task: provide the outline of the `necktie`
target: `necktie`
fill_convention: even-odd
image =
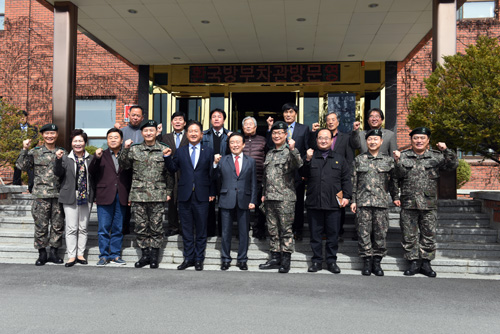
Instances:
[[[175,142],[176,148],[179,148],[180,142],[180,133],[176,133],[176,144]]]
[[[288,129],[287,139],[290,140],[292,137],[292,126],[289,126]]]
[[[235,156],[235,164],[236,174],[238,177],[240,173],[239,162],[238,160],[239,156]]]
[[[191,159],[193,167],[193,168],[197,167],[195,166],[196,158],[196,146],[193,146],[192,148]]]

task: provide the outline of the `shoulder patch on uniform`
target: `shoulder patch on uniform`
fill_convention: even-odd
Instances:
[[[131,147],[139,145],[142,145],[142,143],[135,143],[131,145]]]
[[[33,150],[42,149],[43,146],[36,146],[38,147],[34,147]]]
[[[162,142],[158,142],[159,144],[167,147],[169,148],[171,147],[167,144]]]

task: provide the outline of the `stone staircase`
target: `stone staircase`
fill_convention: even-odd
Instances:
[[[454,274],[500,274],[500,247],[498,230],[490,228],[489,216],[481,211],[481,202],[472,200],[444,200],[439,202],[438,218],[437,257],[432,263],[436,272]],[[33,264],[38,255],[33,246],[34,223],[31,214],[31,195],[12,192],[8,199],[0,200],[0,263]],[[386,272],[396,274],[406,269],[407,263],[403,258],[403,251],[400,243],[399,214],[397,208],[392,208],[390,214],[390,226],[387,239],[388,255],[383,261],[383,267]],[[353,214],[347,212],[344,241],[340,243],[337,264],[344,270],[361,270],[362,263],[357,254],[357,241],[351,240],[355,233]],[[165,240],[161,253],[161,268],[174,268],[182,262],[182,237],[172,236]],[[306,233],[302,242],[296,242],[296,251],[292,256],[292,270],[306,272],[312,255]],[[268,240],[262,241],[250,238],[248,269],[258,271],[258,264],[265,262],[268,256]],[[91,266],[98,261],[99,252],[97,238],[97,215],[95,205],[90,218],[87,257]],[[213,237],[208,239],[205,264],[207,269],[217,269],[220,262],[220,237]],[[126,267],[132,267],[140,252],[135,242],[134,234],[124,236],[122,257],[127,263]],[[232,249],[237,250],[237,239],[233,237]],[[236,251],[231,254],[236,260]],[[59,255],[65,250],[63,245]]]

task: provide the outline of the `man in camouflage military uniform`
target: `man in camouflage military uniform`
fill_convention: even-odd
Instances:
[[[271,258],[264,264],[259,265],[259,269],[279,269],[279,273],[287,273],[290,269],[291,254],[294,250],[292,226],[294,218],[295,203],[296,199],[295,186],[295,173],[303,164],[299,151],[295,147],[295,143],[292,138],[286,144],[288,127],[286,123],[280,121],[273,125],[271,130],[272,140],[275,144],[275,148],[269,151],[264,162],[263,192],[262,201],[265,209],[268,231],[270,238],[270,244]]]
[[[421,273],[429,277],[435,277],[436,273],[432,269],[430,263],[435,257],[436,245],[437,197],[437,184],[439,176],[439,170],[452,170],[457,168],[458,162],[455,152],[447,148],[446,144],[442,142],[437,143],[438,150],[428,149],[431,132],[427,127],[415,128],[410,134],[411,140],[411,149],[400,152],[395,150],[394,155],[396,163],[396,176],[399,180],[401,191],[401,214],[400,223],[403,235],[402,245],[405,251],[405,258],[410,261],[410,267],[403,274],[409,276]]]
[[[351,211],[356,214],[355,221],[358,237],[358,252],[364,263],[362,275],[370,276],[372,272],[377,276],[384,276],[381,266],[381,260],[387,254],[386,237],[389,225],[387,192],[389,191],[392,198],[399,206],[399,199],[397,181],[394,174],[394,158],[379,151],[383,141],[381,129],[372,129],[366,133],[365,137],[368,151],[357,156],[353,162],[352,175],[353,192],[351,202]]]
[[[67,153],[63,148],[56,147],[55,143],[58,137],[58,127],[54,124],[46,124],[40,130],[44,141],[44,145],[28,150],[31,143],[31,139],[23,140],[23,147],[16,162],[16,168],[26,171],[34,168],[34,186],[32,194],[34,198],[32,206],[32,214],[35,224],[34,247],[39,251],[39,256],[35,264],[40,267],[47,262],[51,262],[62,265],[63,261],[57,254],[58,249],[62,244],[62,236],[64,232],[64,216],[62,205],[58,203],[60,184],[60,180],[54,173],[55,152],[60,149]],[[47,259],[46,246],[50,246],[50,253]],[[50,237],[49,234],[49,220],[51,222]]]
[[[158,268],[159,249],[163,242],[163,224],[164,202],[170,200],[173,184],[173,179],[166,169],[163,157],[163,152],[169,146],[156,141],[157,131],[157,122],[150,119],[141,126],[141,132],[145,142],[133,145],[131,138],[125,142],[123,150],[119,157],[119,164],[122,169],[133,169],[132,185],[129,197],[135,217],[135,232],[137,236],[137,243],[142,251],[142,257],[135,264],[135,268],[141,268],[150,263],[150,268]]]

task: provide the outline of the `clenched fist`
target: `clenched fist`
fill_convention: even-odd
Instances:
[[[23,148],[24,150],[28,150],[30,145],[31,145],[31,139],[27,139],[23,141]]]
[[[57,150],[55,154],[56,154],[56,157],[57,159],[61,159],[64,154],[64,151],[60,149],[58,150]]]
[[[396,150],[394,151],[393,152],[393,156],[395,161],[398,162],[401,154],[400,151]]]
[[[318,123],[313,123],[312,126],[312,132],[315,132],[320,129],[320,124]]]
[[[268,125],[268,130],[272,130],[271,129],[274,123],[274,119],[272,117],[268,117],[268,119],[266,121]]]
[[[131,139],[127,139],[129,140],[126,140],[124,144],[124,148],[128,148],[126,149],[130,148],[133,143],[133,140]]]
[[[103,154],[103,149],[101,148],[97,148],[99,149],[96,149],[95,153],[95,157],[99,159],[101,158]]]
[[[447,148],[446,144],[443,142],[438,142],[436,145],[439,150],[442,151],[446,150]]]
[[[166,156],[170,156],[172,152],[172,149],[168,147],[163,150],[163,155]]]
[[[359,130],[360,126],[361,123],[358,121],[357,121],[353,123],[353,131]]]
[[[288,142],[288,143],[290,150],[294,150],[295,146],[295,141],[293,139],[289,139]]]
[[[314,152],[315,151],[311,148],[307,150],[306,155],[307,153],[306,158],[306,160],[309,161],[312,159]]]
[[[214,157],[214,164],[218,164],[221,158],[221,155],[219,154],[215,154]]]

